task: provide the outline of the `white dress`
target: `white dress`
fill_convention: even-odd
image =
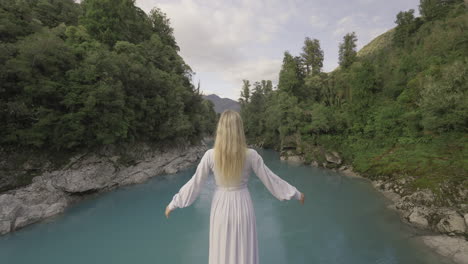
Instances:
[[[272,195],[276,197],[279,201],[294,199],[300,200],[301,193],[294,187],[271,171],[264,163],[262,158],[256,150],[249,148],[247,152],[245,164],[243,170],[241,184],[237,187],[226,187],[220,186],[216,181],[216,189],[213,195],[211,206],[210,219],[209,244],[209,264],[259,264],[257,233],[256,228],[256,219],[250,193],[247,187],[248,178],[252,169]],[[174,195],[172,200],[169,204],[169,209],[183,208],[191,205],[196,199],[200,192],[201,187],[213,170],[214,161],[213,156],[214,150],[210,149],[205,152],[198,166],[195,173],[192,177],[186,184],[182,186],[178,193]]]

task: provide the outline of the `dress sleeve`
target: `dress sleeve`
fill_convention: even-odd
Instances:
[[[281,201],[286,200],[290,200],[293,198],[299,200],[301,199],[301,193],[294,187],[274,173],[265,165],[263,159],[256,150],[252,151],[251,165],[253,170],[269,191],[274,196]]]
[[[172,200],[168,205],[170,210],[174,210],[176,208],[182,208],[190,206],[197,198],[204,183],[208,177],[210,171],[209,160],[209,149],[201,159],[198,165],[195,173],[189,181],[184,185],[180,188],[179,192],[174,195]]]

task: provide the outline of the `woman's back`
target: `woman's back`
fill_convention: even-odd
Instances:
[[[248,148],[246,152],[246,155],[239,185],[237,187],[236,185],[237,188],[246,187],[251,173],[252,168],[251,165],[251,158],[252,152],[256,150],[254,150],[250,148]],[[228,188],[223,186],[224,185],[219,182],[220,175],[217,175],[214,169],[214,149],[210,149],[206,152],[210,155],[209,164],[210,168],[213,173],[215,180],[216,186],[222,188]],[[235,187],[229,187],[231,188],[235,188]]]
[[[293,198],[300,200],[301,194],[296,188],[282,179],[268,168],[264,163],[263,159],[255,149],[247,148],[245,160],[239,185],[234,187],[226,187],[219,183],[219,178],[214,169],[214,149],[209,149],[206,153],[208,157],[207,161],[211,170],[215,177],[215,183],[218,188],[233,189],[246,188],[252,171],[256,174],[273,196],[280,200],[289,200]]]

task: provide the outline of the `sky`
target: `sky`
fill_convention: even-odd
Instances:
[[[288,51],[295,56],[300,55],[306,37],[318,39],[324,52],[324,72],[330,72],[338,66],[338,46],[346,33],[356,32],[358,50],[379,35],[394,27],[396,14],[400,11],[415,10],[415,15],[419,16],[418,8],[419,0],[252,0],[136,0],[136,4],[147,13],[156,6],[168,15],[176,40],[180,48],[180,55],[195,73],[192,80],[195,85],[200,81],[200,88],[204,94],[217,94],[217,96],[239,100],[243,78],[252,82],[264,80],[272,80],[275,86],[277,83],[284,53]]]

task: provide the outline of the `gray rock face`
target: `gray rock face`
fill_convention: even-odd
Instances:
[[[429,227],[429,223],[427,219],[427,215],[425,211],[420,208],[417,207],[413,209],[413,211],[409,214],[408,219],[408,221],[413,224],[420,227],[425,228]]]
[[[461,234],[465,232],[466,228],[465,223],[465,219],[459,214],[455,211],[453,210],[449,210],[451,211],[446,212],[443,217],[439,222],[437,225],[437,229],[441,232],[448,233]]]
[[[421,205],[430,205],[434,203],[435,197],[433,193],[429,190],[427,189],[426,189],[419,191],[415,192],[412,194],[404,197],[403,200],[406,201]]]
[[[52,183],[56,188],[69,193],[78,193],[102,189],[113,180],[115,176],[116,168],[110,160],[104,160],[94,155],[74,164],[71,167],[60,172],[52,181]]]
[[[460,237],[452,237],[441,235],[436,236],[422,236],[421,238],[425,244],[432,248],[441,255],[449,257],[456,263],[463,264],[468,264],[468,241]]]
[[[9,221],[4,220],[0,220],[0,235],[6,234],[6,233],[10,232],[11,228],[11,222]]]
[[[67,206],[84,198],[86,194],[111,190],[120,186],[142,183],[150,178],[163,173],[170,174],[189,167],[195,162],[200,159],[208,148],[203,140],[199,145],[186,147],[182,147],[165,150],[153,150],[145,145],[134,150],[138,157],[132,165],[126,166],[117,162],[119,157],[112,153],[105,155],[90,154],[77,156],[71,159],[70,163],[58,171],[47,172],[33,178],[33,183],[27,186],[0,194],[0,236],[28,225],[63,212]]]

